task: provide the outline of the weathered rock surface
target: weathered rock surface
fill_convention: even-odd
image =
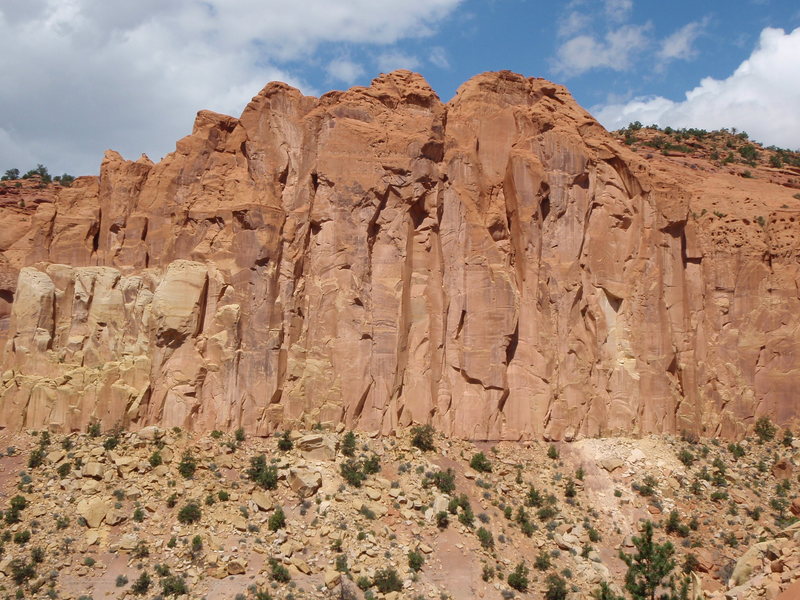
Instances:
[[[260,435],[302,423],[335,422],[383,434],[415,422],[430,422],[447,434],[478,439],[552,438],[681,430],[736,436],[763,414],[782,424],[797,416],[796,390],[800,387],[797,208],[791,189],[704,170],[654,166],[614,140],[558,85],[505,72],[482,74],[465,83],[451,102],[443,104],[420,76],[401,70],[375,79],[372,86],[310,98],[284,84],[270,83],[237,119],[201,110],[191,133],[159,164],[107,152],[98,177],[82,177],[70,187],[23,204],[1,205],[5,232],[0,237],[0,342],[4,347],[0,386],[0,426],[78,430],[89,424],[233,429]],[[723,218],[702,210],[708,204],[725,208]]]
[[[307,498],[315,494],[322,484],[322,478],[319,472],[303,468],[293,468],[289,470],[288,482],[292,490],[302,498]]]

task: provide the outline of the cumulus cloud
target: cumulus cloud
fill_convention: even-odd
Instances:
[[[662,40],[658,54],[660,60],[665,62],[673,60],[689,60],[695,57],[697,53],[694,47],[694,43],[706,28],[708,20],[704,20],[691,22],[682,27],[663,40]]]
[[[618,129],[637,119],[646,124],[655,123],[661,126],[711,128],[734,127],[747,131],[751,137],[764,143],[796,149],[800,147],[800,81],[800,27],[787,34],[783,29],[765,28],[761,33],[759,43],[748,58],[726,79],[705,78],[693,89],[686,92],[684,101],[674,101],[661,97],[637,98],[629,102],[596,107],[594,111],[600,121],[609,129]]]
[[[0,6],[0,67],[5,77],[0,92],[0,170],[11,167],[30,168],[31,159],[47,164],[53,171],[96,172],[104,149],[110,146],[133,158],[144,151],[156,160],[174,148],[174,141],[190,130],[194,111],[204,108],[237,115],[247,101],[270,80],[280,79],[311,93],[316,92],[295,69],[299,61],[315,62],[323,44],[329,56],[337,53],[336,44],[390,46],[403,39],[427,36],[463,0],[307,0],[299,3],[274,0],[139,0],[135,2],[109,2],[105,0],[4,0]],[[358,72],[358,65],[330,62],[328,75],[345,80]]]
[[[586,34],[573,37],[560,46],[557,53],[555,68],[556,72],[568,77],[578,75],[595,68],[608,68],[619,71],[626,70],[631,66],[632,60],[648,43],[646,32],[651,28],[647,25],[625,25],[608,32],[602,39]]]
[[[331,61],[328,66],[328,73],[331,78],[335,80],[341,81],[349,85],[364,74],[364,70],[361,65],[350,60],[342,58]]]

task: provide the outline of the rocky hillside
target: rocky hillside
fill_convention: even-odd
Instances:
[[[443,104],[421,77],[404,70],[378,77],[371,85],[311,98],[281,83],[270,83],[237,118],[201,111],[190,134],[162,162],[128,161],[109,151],[97,177],[84,177],[56,192],[1,190],[3,228],[0,241],[1,426],[16,432],[24,427],[64,432],[84,430],[92,423],[134,429],[153,424],[201,431],[242,429],[257,436],[322,421],[386,435],[415,423],[430,423],[447,435],[476,440],[574,439],[602,435],[685,431],[706,436],[741,437],[761,415],[786,425],[798,416],[798,205],[795,189],[759,176],[747,178],[691,157],[684,162],[614,139],[558,85],[505,72],[482,74],[465,83],[451,101]]]
[[[169,597],[251,600],[320,598],[511,599],[583,600],[607,587],[601,599],[612,600],[624,590],[628,568],[619,555],[640,556],[649,531],[667,566],[654,581],[684,589],[691,600],[796,600],[800,591],[800,504],[798,481],[800,442],[762,419],[755,437],[726,445],[715,440],[666,437],[588,439],[570,443],[503,442],[493,445],[446,439],[420,427],[390,438],[323,428],[256,439],[241,431],[201,435],[149,426],[135,432],[105,431],[94,425],[87,434],[24,433],[4,441],[11,445],[0,459],[0,589],[3,597],[79,599]]]

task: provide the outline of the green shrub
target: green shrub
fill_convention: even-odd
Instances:
[[[16,558],[9,563],[12,579],[17,585],[21,585],[32,579],[36,576],[36,568],[34,563],[25,561],[24,559]]]
[[[381,593],[386,594],[393,592],[400,592],[403,588],[402,582],[395,568],[387,567],[376,572],[373,578],[373,584]]]
[[[557,574],[549,574],[545,580],[546,586],[545,594],[544,596],[545,600],[565,600],[567,596],[566,580]]]
[[[188,449],[183,454],[180,462],[178,466],[178,471],[185,479],[189,479],[193,477],[197,468],[197,464],[192,454]]]
[[[243,428],[239,428],[234,432],[234,437],[236,442],[241,443],[245,441],[245,432]]]
[[[537,512],[537,516],[541,522],[548,521],[554,518],[558,513],[557,509],[552,506],[544,506],[539,508]]]
[[[523,562],[520,562],[508,576],[507,582],[510,587],[521,592],[526,592],[529,584],[528,577],[529,569],[525,566]]]
[[[17,496],[12,497],[10,501],[10,506],[12,510],[22,511],[28,506],[28,502],[26,498],[20,495],[15,495]]]
[[[615,594],[612,589],[607,582],[603,581],[597,589],[593,592],[591,597],[596,600],[624,600],[624,598]]]
[[[104,440],[103,445],[104,449],[111,450],[115,449],[118,445],[120,440],[117,434],[113,433],[114,434],[110,435]]]
[[[293,443],[290,437],[290,431],[283,431],[283,433],[279,439],[278,444],[278,449],[284,452],[290,451],[293,447]]]
[[[133,594],[138,595],[142,595],[146,594],[152,584],[152,580],[146,571],[142,571],[137,579],[135,580],[130,589]]]
[[[771,422],[768,417],[760,417],[756,422],[754,430],[761,444],[773,440],[776,432],[776,427]]]
[[[202,551],[204,546],[203,543],[202,538],[199,534],[193,537],[191,544],[191,553],[195,556],[199,555]]]
[[[439,529],[446,529],[449,524],[449,519],[447,511],[440,511],[435,515],[436,524]]]
[[[412,432],[412,438],[411,442],[413,446],[423,451],[433,451],[435,447],[434,444],[434,428],[430,425],[422,425],[418,426],[412,427],[411,434]]]
[[[217,496],[219,500],[224,502],[229,500],[229,494],[228,492],[224,490],[220,490],[217,495]]]
[[[687,467],[691,467],[695,460],[695,457],[693,453],[686,449],[682,449],[678,455],[678,459]]]
[[[740,444],[736,443],[730,443],[727,448],[729,452],[733,455],[734,460],[738,460],[740,458],[745,456],[745,450]]]
[[[572,498],[576,496],[576,488],[574,480],[570,477],[565,484],[565,497]]]
[[[427,486],[433,484],[440,492],[449,494],[455,491],[455,472],[450,468],[446,469],[448,470],[435,472],[426,476],[423,484]]]
[[[16,168],[12,168],[5,171],[4,176],[0,177],[0,181],[16,180],[20,178],[20,170]]]
[[[350,485],[354,487],[361,487],[362,484],[366,476],[361,469],[361,465],[355,459],[349,459],[340,465],[340,472],[345,481]]]
[[[335,560],[335,567],[336,571],[343,573],[349,573],[349,567],[347,563],[347,558],[345,554],[338,554]]]
[[[468,503],[458,515],[458,519],[460,523],[469,528],[472,528],[474,523],[474,514]]]
[[[420,571],[425,561],[423,554],[415,550],[408,551],[408,560],[409,568],[413,571]]]
[[[559,458],[559,452],[555,445],[551,444],[550,444],[548,448],[547,454],[548,458],[555,460]]]
[[[38,176],[43,184],[48,184],[52,182],[52,178],[45,166],[41,164],[37,164],[37,167],[26,172],[22,177],[23,179],[27,179]]]
[[[341,449],[344,456],[350,457],[354,456],[355,451],[356,447],[356,437],[353,431],[348,431],[343,437]]]
[[[119,574],[121,575],[118,575],[115,581],[115,586],[118,587],[123,587],[128,584],[129,580],[128,581],[128,577],[123,574]]]
[[[369,458],[363,461],[361,468],[365,475],[370,474],[374,474],[380,472],[381,468],[380,457],[376,454],[372,454]]]
[[[270,572],[270,576],[274,581],[282,583],[288,583],[291,579],[288,569],[281,564],[274,558],[269,558]]]
[[[530,486],[525,502],[526,506],[533,507],[538,507],[542,506],[543,498],[540,492],[534,487]]]
[[[537,556],[534,562],[534,567],[541,571],[545,571],[549,569],[551,565],[550,556],[545,550],[541,550]]]
[[[264,489],[269,490],[273,490],[277,488],[278,478],[278,474],[277,467],[273,465],[267,465],[264,453],[251,458],[250,462],[250,466],[246,473],[247,477]]]
[[[688,553],[685,557],[684,562],[682,567],[682,571],[686,574],[697,571],[700,565],[698,558],[692,553]]]
[[[166,596],[179,596],[188,594],[188,588],[184,578],[176,575],[169,575],[161,579],[162,594]]]
[[[791,447],[794,440],[793,433],[790,429],[786,429],[783,436],[782,443],[783,447]]]
[[[144,540],[138,542],[131,552],[132,557],[139,559],[144,558],[149,556],[149,548]]]
[[[155,450],[150,456],[148,460],[151,467],[154,468],[160,466],[163,462],[162,456],[158,450]]]
[[[40,447],[33,450],[30,455],[28,462],[28,467],[32,469],[36,468],[42,465],[46,456],[46,451]]]
[[[71,472],[71,463],[67,462],[63,462],[56,470],[59,477],[63,479]]]
[[[133,516],[133,520],[138,523],[144,522],[143,521],[145,517],[145,514],[143,509],[139,507],[137,507],[134,511]]]
[[[470,467],[479,472],[483,472],[488,473],[492,471],[492,465],[483,452],[475,453],[470,461]]]
[[[30,541],[31,536],[31,532],[28,530],[23,530],[18,532],[13,535],[13,542],[19,545],[23,545]]]
[[[177,517],[179,522],[183,524],[192,524],[197,522],[201,519],[202,513],[200,506],[195,502],[189,502],[179,510]]]
[[[87,430],[88,435],[93,438],[99,437],[101,434],[101,426],[99,422],[93,422],[88,425]]]
[[[367,577],[362,575],[356,580],[356,584],[361,590],[365,590],[369,589],[372,585],[372,581]]]
[[[687,537],[689,534],[689,527],[686,525],[681,523],[679,514],[677,510],[672,510],[670,513],[664,528],[667,534],[676,534],[682,537]]]
[[[477,531],[477,536],[481,545],[485,549],[490,549],[494,547],[494,541],[492,533],[483,527],[480,527]]]
[[[286,521],[285,514],[282,507],[278,506],[270,517],[269,516],[268,527],[270,531],[277,531],[285,526]]]

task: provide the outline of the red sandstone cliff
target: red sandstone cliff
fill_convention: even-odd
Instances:
[[[447,434],[480,439],[553,438],[682,430],[736,436],[762,414],[782,423],[798,416],[800,329],[798,202],[786,188],[706,170],[649,162],[615,141],[561,86],[505,72],[483,74],[465,83],[451,102],[443,105],[420,76],[402,70],[377,78],[371,86],[310,98],[281,83],[270,83],[237,118],[202,111],[189,135],[159,164],[107,153],[98,178],[82,177],[71,187],[32,202],[0,204],[5,231],[0,232],[0,342],[4,348],[0,386],[0,426],[82,429],[92,420],[135,427],[155,422],[197,429],[239,427],[261,435],[297,422],[342,421],[356,428],[386,432],[413,422],[430,422]],[[698,207],[725,207],[723,218],[708,210],[697,218]]]

